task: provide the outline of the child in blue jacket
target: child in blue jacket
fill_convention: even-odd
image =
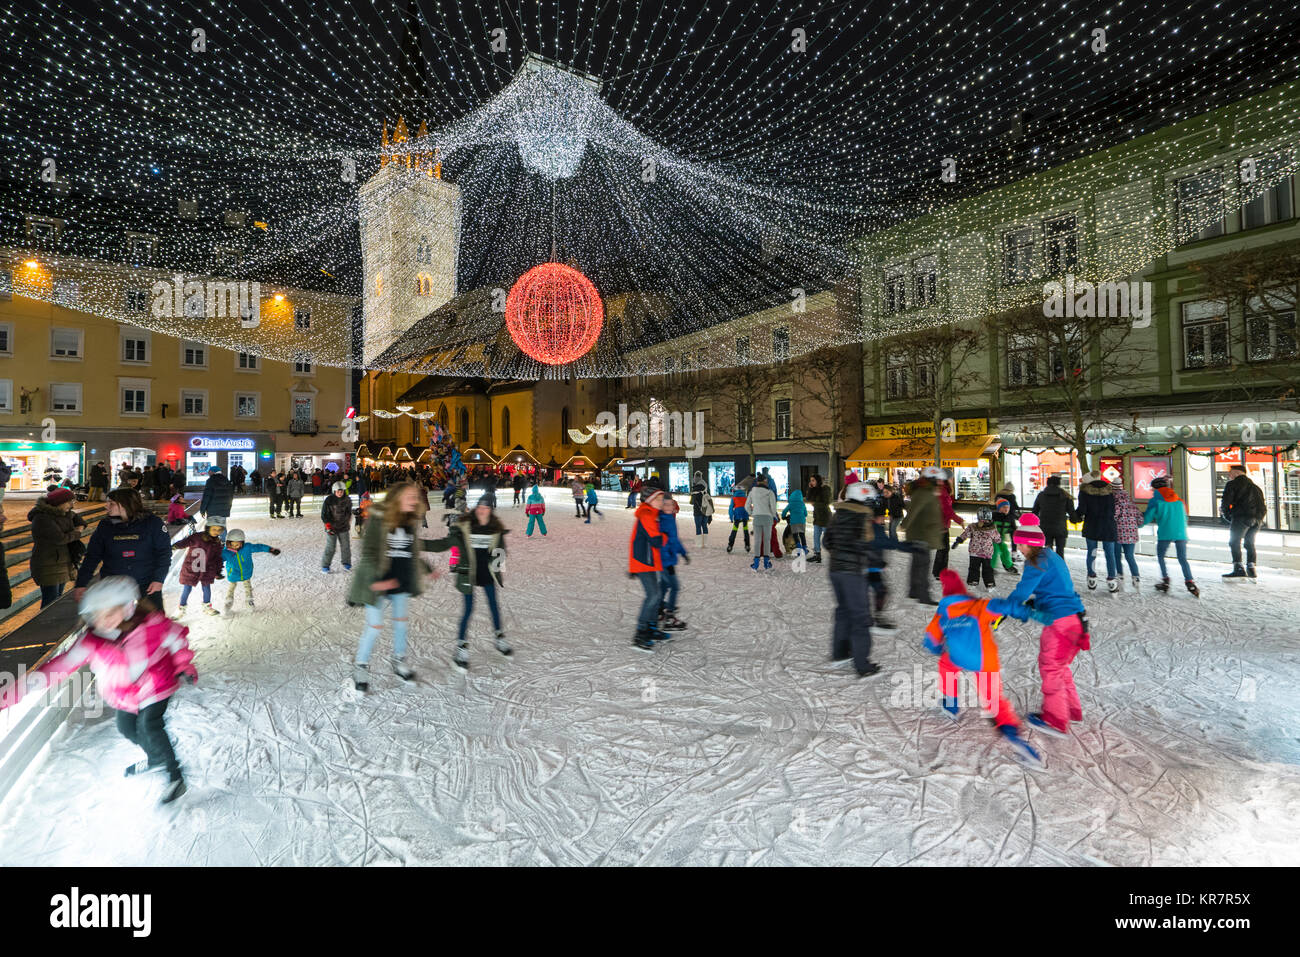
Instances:
[[[745,551],[749,553],[751,546],[749,523],[749,516],[746,507],[748,492],[741,486],[735,486],[732,491],[728,513],[732,526],[726,551],[730,553],[733,549],[738,531],[743,528],[743,532]]]
[[[268,552],[273,555],[279,555],[281,550],[259,543],[246,543],[244,531],[237,529],[229,529],[226,538],[226,546],[222,553],[224,561],[228,586],[224,610],[229,615],[233,607],[235,591],[238,583],[243,582],[248,607],[253,608],[254,604],[251,580],[254,570],[253,555],[258,552]]]
[[[788,492],[788,504],[780,516],[788,522],[790,531],[796,543],[796,548],[806,555],[808,551],[806,541],[807,508],[802,493],[799,489],[791,488]]]
[[[594,513],[603,519],[603,515],[598,508],[598,496],[595,488],[593,484],[589,482],[585,486],[585,497],[587,509],[586,524],[591,523],[591,514]]]
[[[684,562],[689,563],[690,559],[678,535],[676,516],[680,508],[670,494],[666,492],[661,497],[660,506],[659,527],[664,536],[664,543],[660,548],[662,567],[659,577],[661,590],[660,627],[663,632],[687,628],[686,623],[677,618],[677,598],[680,586],[676,574],[676,566],[679,555]]]

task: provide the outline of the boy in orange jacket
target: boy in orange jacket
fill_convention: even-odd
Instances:
[[[661,591],[659,577],[663,567],[661,551],[665,538],[659,527],[661,490],[650,483],[644,483],[640,492],[640,502],[634,514],[634,524],[629,546],[629,576],[638,578],[645,592],[645,599],[638,615],[637,628],[633,643],[639,650],[652,651],[656,642],[668,640],[669,635],[657,628]]]

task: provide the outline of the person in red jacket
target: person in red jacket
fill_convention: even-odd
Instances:
[[[936,550],[932,572],[934,579],[939,580],[940,574],[948,565],[950,546],[949,528],[953,525],[965,526],[965,523],[955,511],[953,497],[950,484],[950,471],[940,469],[940,477],[935,481],[936,495],[940,504],[943,533],[942,547]]]
[[[649,483],[642,485],[640,495],[641,501],[634,513],[634,525],[629,544],[629,576],[639,580],[645,592],[645,598],[638,615],[637,628],[633,643],[639,650],[652,651],[656,641],[666,640],[669,636],[657,628],[661,589],[659,578],[663,567],[661,551],[665,537],[659,528],[661,489]]]
[[[198,676],[187,640],[188,630],[151,607],[137,607],[141,592],[136,582],[128,576],[106,576],[88,587],[79,600],[79,613],[88,626],[67,652],[48,661],[29,677],[25,687],[16,684],[0,685],[0,710],[16,703],[27,692],[42,690],[46,683],[58,684],[86,665],[95,675],[97,686],[105,702],[117,711],[118,731],[145,751],[148,757],[127,767],[125,774],[129,777],[153,771],[164,771],[170,776],[160,803],[168,804],[183,794],[187,788],[165,725],[165,711],[182,675],[195,682]]]

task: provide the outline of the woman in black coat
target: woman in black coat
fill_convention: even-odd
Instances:
[[[1068,522],[1078,521],[1073,501],[1067,492],[1061,488],[1061,476],[1052,474],[1047,480],[1046,488],[1036,496],[1031,512],[1039,517],[1041,527],[1046,539],[1046,547],[1053,548],[1063,557],[1065,545],[1068,535]]]
[[[74,595],[78,603],[98,569],[102,577],[124,575],[136,581],[142,595],[140,603],[163,612],[162,587],[170,566],[172,555],[170,539],[161,518],[147,510],[137,490],[119,487],[108,494],[108,517],[100,522],[90,539],[75,582]]]

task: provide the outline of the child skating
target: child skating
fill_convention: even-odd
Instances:
[[[991,564],[995,569],[999,567],[1014,575],[1019,574],[1012,557],[1013,539],[1018,524],[1012,514],[1011,502],[1004,498],[998,498],[991,518],[992,524],[998,535],[998,541],[993,545]]]
[[[474,608],[475,588],[482,588],[488,603],[494,634],[494,647],[504,656],[512,656],[513,650],[505,636],[496,589],[503,587],[502,565],[506,553],[504,538],[508,531],[496,515],[488,497],[483,496],[472,511],[451,527],[447,538],[431,544],[431,550],[440,551],[455,547],[459,558],[453,569],[456,575],[456,588],[463,596],[463,610],[458,629],[457,642],[453,660],[458,667],[468,670],[469,662],[468,627]]]
[[[125,776],[132,777],[155,771],[166,772],[168,779],[160,803],[169,804],[186,792],[186,784],[165,724],[165,712],[182,675],[192,683],[198,679],[187,637],[188,629],[155,610],[136,606],[140,596],[138,583],[126,576],[109,576],[87,587],[77,609],[86,629],[68,651],[48,661],[29,677],[29,683],[40,675],[31,691],[41,690],[47,680],[53,685],[61,682],[85,665],[95,675],[97,687],[105,702],[116,711],[116,724],[122,735],[145,751],[147,758],[127,766]],[[0,710],[16,703],[27,689],[9,683],[0,699]]]
[[[660,551],[662,563],[659,579],[661,592],[661,605],[659,615],[659,628],[664,632],[686,629],[686,623],[677,618],[677,600],[680,584],[676,574],[677,561],[679,557],[688,564],[690,559],[678,535],[676,516],[680,508],[670,493],[665,492],[660,499],[659,528],[664,537]]]
[[[179,578],[182,588],[179,605],[178,617],[183,616],[192,590],[196,585],[200,587],[203,600],[202,610],[207,615],[218,615],[211,603],[211,588],[222,567],[223,557],[223,544],[220,538],[224,528],[217,519],[209,521],[204,532],[191,535],[172,546],[174,551],[185,550],[179,573]]]
[[[251,579],[254,571],[254,553],[265,552],[278,556],[281,550],[259,543],[246,543],[244,531],[237,529],[230,529],[227,534],[223,556],[228,584],[224,609],[225,614],[230,614],[233,608],[235,592],[238,584],[243,582],[246,601],[249,608],[255,608]]]
[[[587,513],[585,523],[590,523],[592,514],[595,514],[603,519],[604,515],[600,511],[598,507],[598,498],[596,490],[593,484],[589,482],[585,485],[586,509]]]
[[[1173,544],[1187,590],[1194,597],[1199,597],[1199,590],[1194,580],[1187,556],[1187,504],[1174,492],[1169,476],[1159,476],[1151,481],[1153,496],[1146,508],[1141,524],[1153,526],[1156,530],[1157,545],[1156,552],[1161,578],[1154,588],[1162,594],[1167,594],[1170,587],[1165,558],[1169,545]]]
[[[996,549],[1001,541],[1001,533],[993,523],[993,510],[988,506],[980,506],[977,511],[977,520],[966,525],[963,531],[953,544],[953,549],[959,546],[965,541],[969,541],[969,560],[966,584],[972,587],[978,585],[981,577],[987,589],[991,591],[995,584],[995,575],[992,560]]]
[[[535,483],[530,490],[525,503],[525,512],[528,517],[526,536],[532,537],[535,526],[540,532],[541,536],[545,537],[548,533],[544,518],[545,510],[545,503],[539,487]]]
[[[791,488],[788,492],[788,504],[781,514],[781,518],[787,521],[789,530],[793,537],[796,549],[805,555],[809,554],[806,539],[807,508],[802,493],[799,489]]]
[[[943,596],[935,613],[928,625],[923,643],[925,649],[938,656],[942,712],[955,722],[960,714],[958,691],[960,671],[974,673],[978,701],[982,713],[993,720],[996,730],[1006,739],[1018,761],[1034,769],[1043,767],[1042,757],[1023,738],[1018,717],[1003,693],[998,650],[992,634],[1003,617],[990,609],[990,598],[977,599],[967,594],[959,575],[949,568],[939,573]]]
[[[1026,562],[1023,576],[1009,597],[989,599],[990,611],[1026,621],[1031,617],[1045,625],[1040,636],[1039,664],[1042,686],[1042,705],[1040,711],[1025,716],[1032,726],[1058,736],[1068,736],[1071,721],[1082,721],[1082,709],[1070,668],[1078,652],[1090,649],[1090,636],[1083,604],[1075,590],[1065,560],[1045,546],[1046,540],[1037,516],[1025,513],[1014,540]],[[1033,605],[1026,604],[1032,596]]]
[[[746,509],[746,503],[749,492],[741,486],[737,485],[732,489],[728,511],[729,520],[733,523],[726,550],[728,553],[732,552],[738,531],[743,530],[743,536],[745,551],[749,552],[751,548],[751,541],[749,525],[749,515]]]
[[[352,504],[345,485],[342,481],[333,483],[330,493],[323,501],[320,515],[326,535],[326,542],[322,558],[322,572],[329,574],[336,548],[340,551],[342,566],[345,571],[350,571],[352,566],[350,539],[349,537],[353,514]]]

